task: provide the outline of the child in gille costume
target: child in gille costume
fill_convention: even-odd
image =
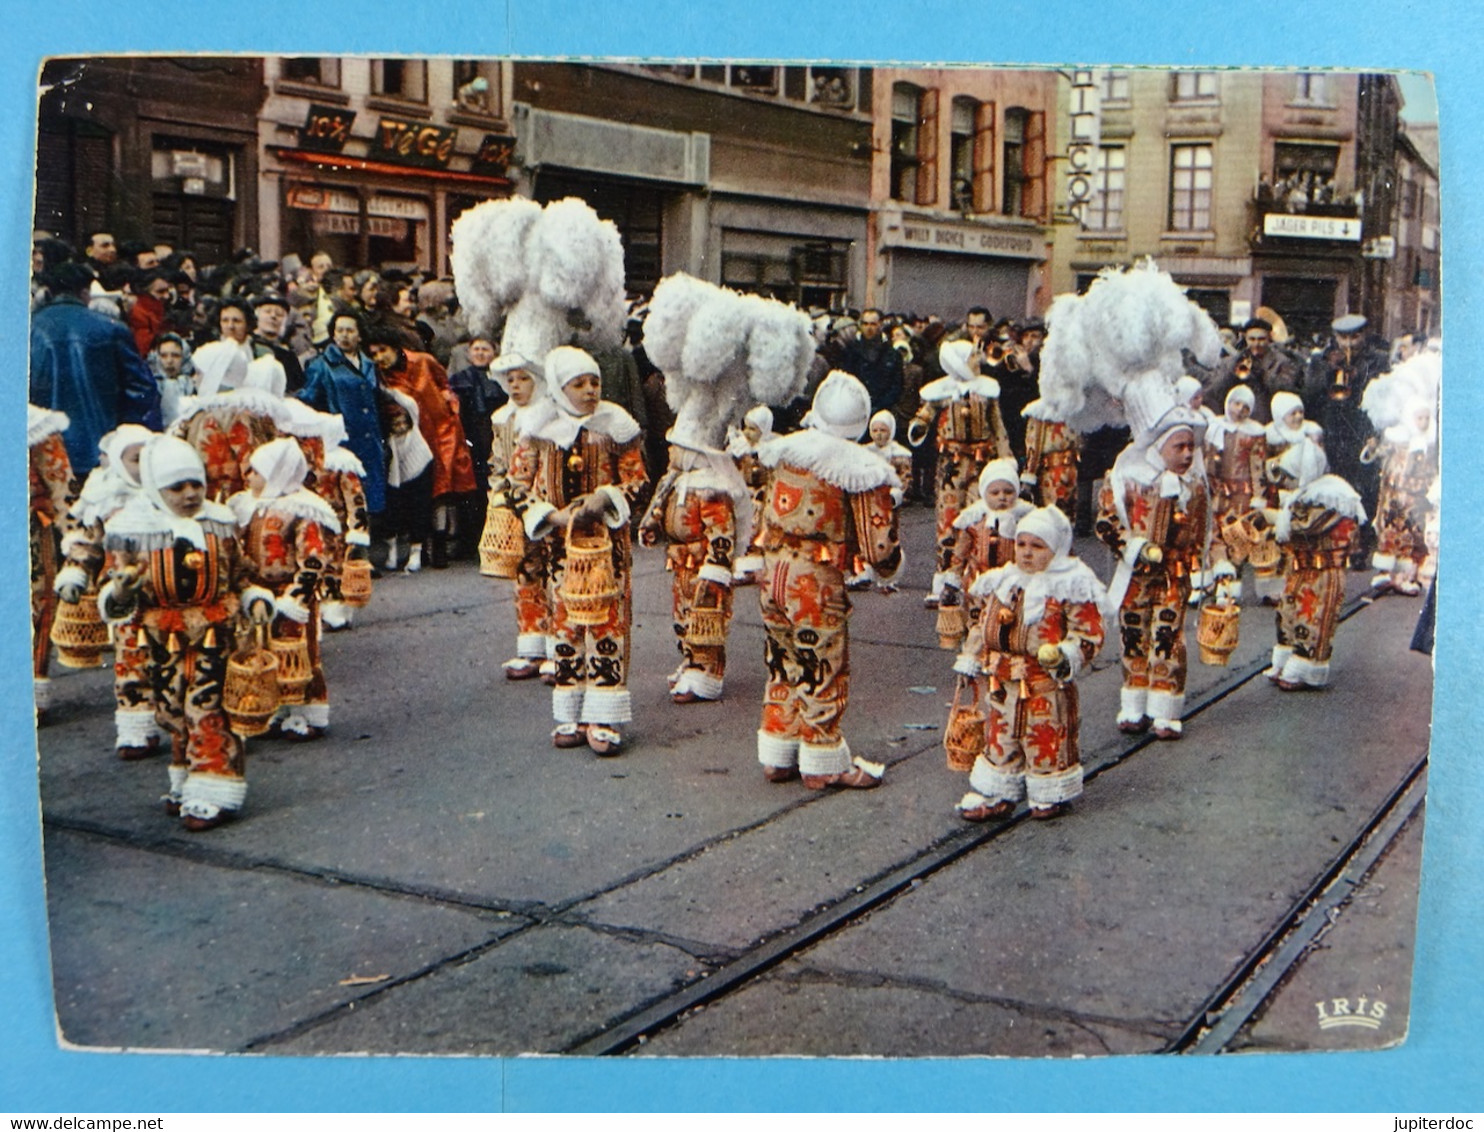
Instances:
[[[753,495],[733,459],[721,449],[728,427],[755,398],[787,402],[802,388],[813,353],[807,316],[776,301],[731,292],[681,273],[665,278],[655,290],[645,327],[645,346],[651,360],[664,372],[666,401],[676,417],[668,433],[668,466],[639,530],[646,545],[666,541],[666,567],[672,576],[672,623],[681,660],[670,680],[671,700],[678,704],[718,700],[722,697],[737,557],[753,540]]]
[[[63,550],[68,563],[57,575],[56,588],[61,601],[76,605],[87,588],[101,584],[108,564],[104,544],[104,523],[142,493],[138,463],[144,445],[158,435],[140,425],[126,424],[103,436],[98,447],[104,458],[90,474],[70,512],[75,526],[63,538]],[[158,749],[161,733],[156,721],[148,675],[148,652],[139,645],[139,625],[132,620],[114,632],[114,678],[116,749],[120,759],[131,760],[148,757]]]
[[[953,668],[963,677],[985,680],[988,717],[984,747],[969,772],[972,789],[956,806],[963,820],[978,822],[1008,817],[1022,798],[1028,799],[1032,818],[1058,817],[1082,791],[1083,775],[1078,745],[1080,718],[1075,678],[1094,659],[1103,642],[1105,589],[1088,566],[1071,555],[1073,528],[1064,513],[1054,506],[1031,511],[1018,520],[1013,561],[981,574],[969,590],[983,605],[983,612]]]
[[[940,637],[946,648],[950,640],[957,650],[970,624],[976,622],[983,603],[973,594],[973,583],[984,573],[1012,562],[1015,556],[1015,540],[1018,521],[1034,509],[1031,504],[1019,498],[1017,468],[1013,457],[991,460],[980,474],[977,487],[978,500],[965,509],[954,522],[958,534],[950,569],[946,574],[941,600],[942,610],[964,606],[963,632],[943,633],[952,623],[940,613]]]
[[[240,539],[251,581],[275,594],[275,614],[270,633],[275,640],[305,640],[312,674],[301,705],[282,705],[273,726],[283,738],[307,741],[321,737],[329,726],[328,692],[321,659],[321,601],[325,596],[339,600],[340,565],[336,553],[341,526],[330,505],[304,485],[310,468],[296,439],[283,436],[255,450],[249,460],[248,488],[228,501],[241,529]]]
[[[30,496],[29,521],[30,551],[30,590],[33,642],[33,689],[38,722],[42,721],[50,704],[51,629],[56,618],[58,597],[56,590],[62,531],[67,522],[72,496],[72,467],[62,435],[71,423],[64,413],[28,404],[28,453]]]
[[[1430,555],[1426,537],[1427,518],[1434,507],[1428,496],[1440,471],[1437,417],[1441,370],[1440,355],[1431,352],[1415,355],[1397,365],[1390,373],[1370,382],[1361,404],[1380,434],[1368,443],[1360,458],[1367,463],[1382,461],[1381,487],[1375,520],[1379,534],[1373,565],[1378,572],[1372,583],[1373,591],[1415,596],[1421,592],[1420,578]]]
[[[766,471],[757,460],[757,450],[761,444],[777,435],[773,430],[774,414],[767,405],[755,405],[744,415],[742,424],[729,439],[727,449],[752,495],[752,530],[756,536],[757,522],[762,510]],[[762,558],[755,545],[740,547],[734,567],[734,585],[755,584],[757,572],[761,570]]]
[[[862,443],[886,460],[892,467],[904,487],[894,498],[895,506],[901,507],[906,484],[911,483],[912,469],[912,452],[895,440],[897,422],[892,412],[882,409],[872,416],[868,428],[868,437]],[[874,584],[878,593],[889,594],[897,592],[896,583],[878,579],[873,568],[863,562],[856,562],[855,572],[847,584],[852,591],[869,589]]]
[[[559,411],[521,440],[511,477],[520,487],[521,500],[514,505],[530,538],[547,540],[552,597],[552,632],[555,639],[556,684],[553,690],[553,745],[561,749],[587,745],[598,755],[617,755],[623,740],[618,726],[633,719],[628,677],[632,595],[629,523],[632,504],[647,482],[638,424],[620,406],[601,400],[601,379],[597,362],[582,349],[562,345],[546,355],[543,368],[549,394]],[[618,590],[599,625],[582,625],[571,620],[565,588],[569,569],[568,538],[586,536],[607,527],[612,571]]]
[[[767,640],[767,682],[757,750],[768,781],[785,782],[801,775],[805,788],[872,788],[880,784],[884,767],[854,757],[840,729],[849,689],[848,626],[850,603],[844,572],[857,555],[890,579],[901,561],[892,493],[901,486],[889,464],[857,442],[870,417],[870,397],[858,379],[841,371],[831,371],[819,386],[801,432],[775,438],[760,449],[759,458],[769,471],[759,542],[766,559],[759,597]]]
[[[158,437],[145,446],[139,463],[143,493],[105,522],[104,544],[115,565],[98,598],[104,619],[121,627],[135,618],[149,658],[149,676],[159,723],[173,738],[168,791],[163,800],[168,814],[181,817],[185,830],[198,833],[221,824],[242,809],[246,794],[243,740],[231,730],[222,702],[227,661],[234,648],[234,624],[240,607],[254,623],[266,623],[273,614],[273,594],[247,582],[245,561],[238,546],[236,518],[227,506],[206,500],[206,469],[191,445],[175,437]]]
[[[1358,530],[1367,520],[1359,493],[1344,479],[1327,473],[1325,452],[1307,438],[1289,447],[1269,468],[1269,477],[1279,488],[1284,502],[1273,523],[1277,542],[1286,548],[1284,588],[1277,615],[1277,640],[1266,676],[1284,692],[1324,687],[1329,681],[1333,637],[1345,595],[1347,564]]]

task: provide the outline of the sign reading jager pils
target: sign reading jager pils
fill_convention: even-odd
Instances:
[[[304,124],[300,130],[300,148],[321,152],[341,152],[350,136],[356,113],[348,109],[311,105]]]
[[[453,152],[458,130],[385,117],[380,120],[371,144],[369,156],[373,159],[399,164],[430,168],[446,168]]]

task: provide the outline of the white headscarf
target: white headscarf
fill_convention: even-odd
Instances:
[[[222,390],[240,387],[246,378],[251,357],[250,347],[230,340],[217,340],[203,345],[193,353],[192,360],[198,376],[197,395],[202,401]]]
[[[388,393],[410,418],[411,428],[403,435],[391,435],[388,440],[389,455],[388,484],[393,487],[401,487],[419,475],[433,462],[433,452],[420,432],[419,423],[420,414],[415,400],[398,390],[388,389]]]
[[[263,444],[254,450],[249,459],[249,466],[263,477],[265,485],[257,497],[260,504],[272,501],[301,489],[308,473],[308,464],[298,443],[291,438],[281,437]]]
[[[140,460],[141,485],[145,499],[159,512],[160,524],[175,539],[184,539],[199,549],[206,549],[205,533],[200,521],[201,513],[193,517],[180,516],[171,511],[161,491],[192,480],[206,485],[207,477],[201,457],[189,443],[178,438],[166,436],[156,436],[142,450]],[[203,502],[203,511],[215,506]]]
[[[1032,535],[1042,540],[1053,552],[1053,557],[1045,569],[1037,573],[1026,573],[1014,562],[988,572],[973,584],[972,592],[981,597],[992,591],[1004,605],[1013,604],[1015,590],[1024,591],[1023,622],[1027,625],[1038,623],[1043,616],[1048,598],[1066,602],[1093,602],[1106,615],[1108,604],[1108,593],[1087,565],[1071,555],[1073,529],[1070,521],[1058,507],[1052,506],[1032,510],[1018,521],[1017,535]]]
[[[72,509],[73,516],[86,526],[101,521],[113,514],[141,492],[142,484],[124,463],[124,454],[131,447],[148,443],[156,434],[138,424],[124,424],[103,436],[99,443],[99,449],[108,462],[98,465],[89,475]]]

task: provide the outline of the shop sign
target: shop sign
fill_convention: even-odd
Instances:
[[[427,168],[446,168],[452,155],[457,137],[457,129],[405,121],[392,118],[382,118],[373,137],[369,156],[373,159],[399,164]]]
[[[300,148],[320,152],[341,152],[351,135],[351,129],[356,116],[355,112],[348,109],[311,105],[304,124],[300,130]]]
[[[1068,142],[1066,152],[1066,178],[1067,212],[1080,223],[1096,191],[1096,168],[1101,135],[1101,102],[1098,73],[1091,70],[1075,70],[1072,79]]]
[[[477,174],[502,177],[506,175],[514,153],[516,138],[508,135],[486,134],[471,164],[471,171]]]
[[[1353,241],[1360,242],[1362,222],[1358,219],[1312,216],[1303,214],[1267,213],[1264,219],[1264,234],[1270,236]]]
[[[1035,257],[1036,241],[1029,235],[969,225],[940,223],[904,217],[899,227],[889,222],[882,234],[881,245],[988,256]]]

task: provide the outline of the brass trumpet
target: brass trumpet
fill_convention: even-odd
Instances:
[[[1347,400],[1351,396],[1353,374],[1352,367],[1352,361],[1350,352],[1347,348],[1344,352],[1344,363],[1336,368],[1334,379],[1329,389],[1329,395],[1332,400],[1339,401]]]
[[[907,431],[907,440],[909,445],[914,448],[919,447],[927,437],[932,415],[931,407],[923,406],[909,423]]]
[[[1245,355],[1238,360],[1234,368],[1233,373],[1234,377],[1240,381],[1245,381],[1250,377],[1252,369],[1252,361],[1250,357]]]

